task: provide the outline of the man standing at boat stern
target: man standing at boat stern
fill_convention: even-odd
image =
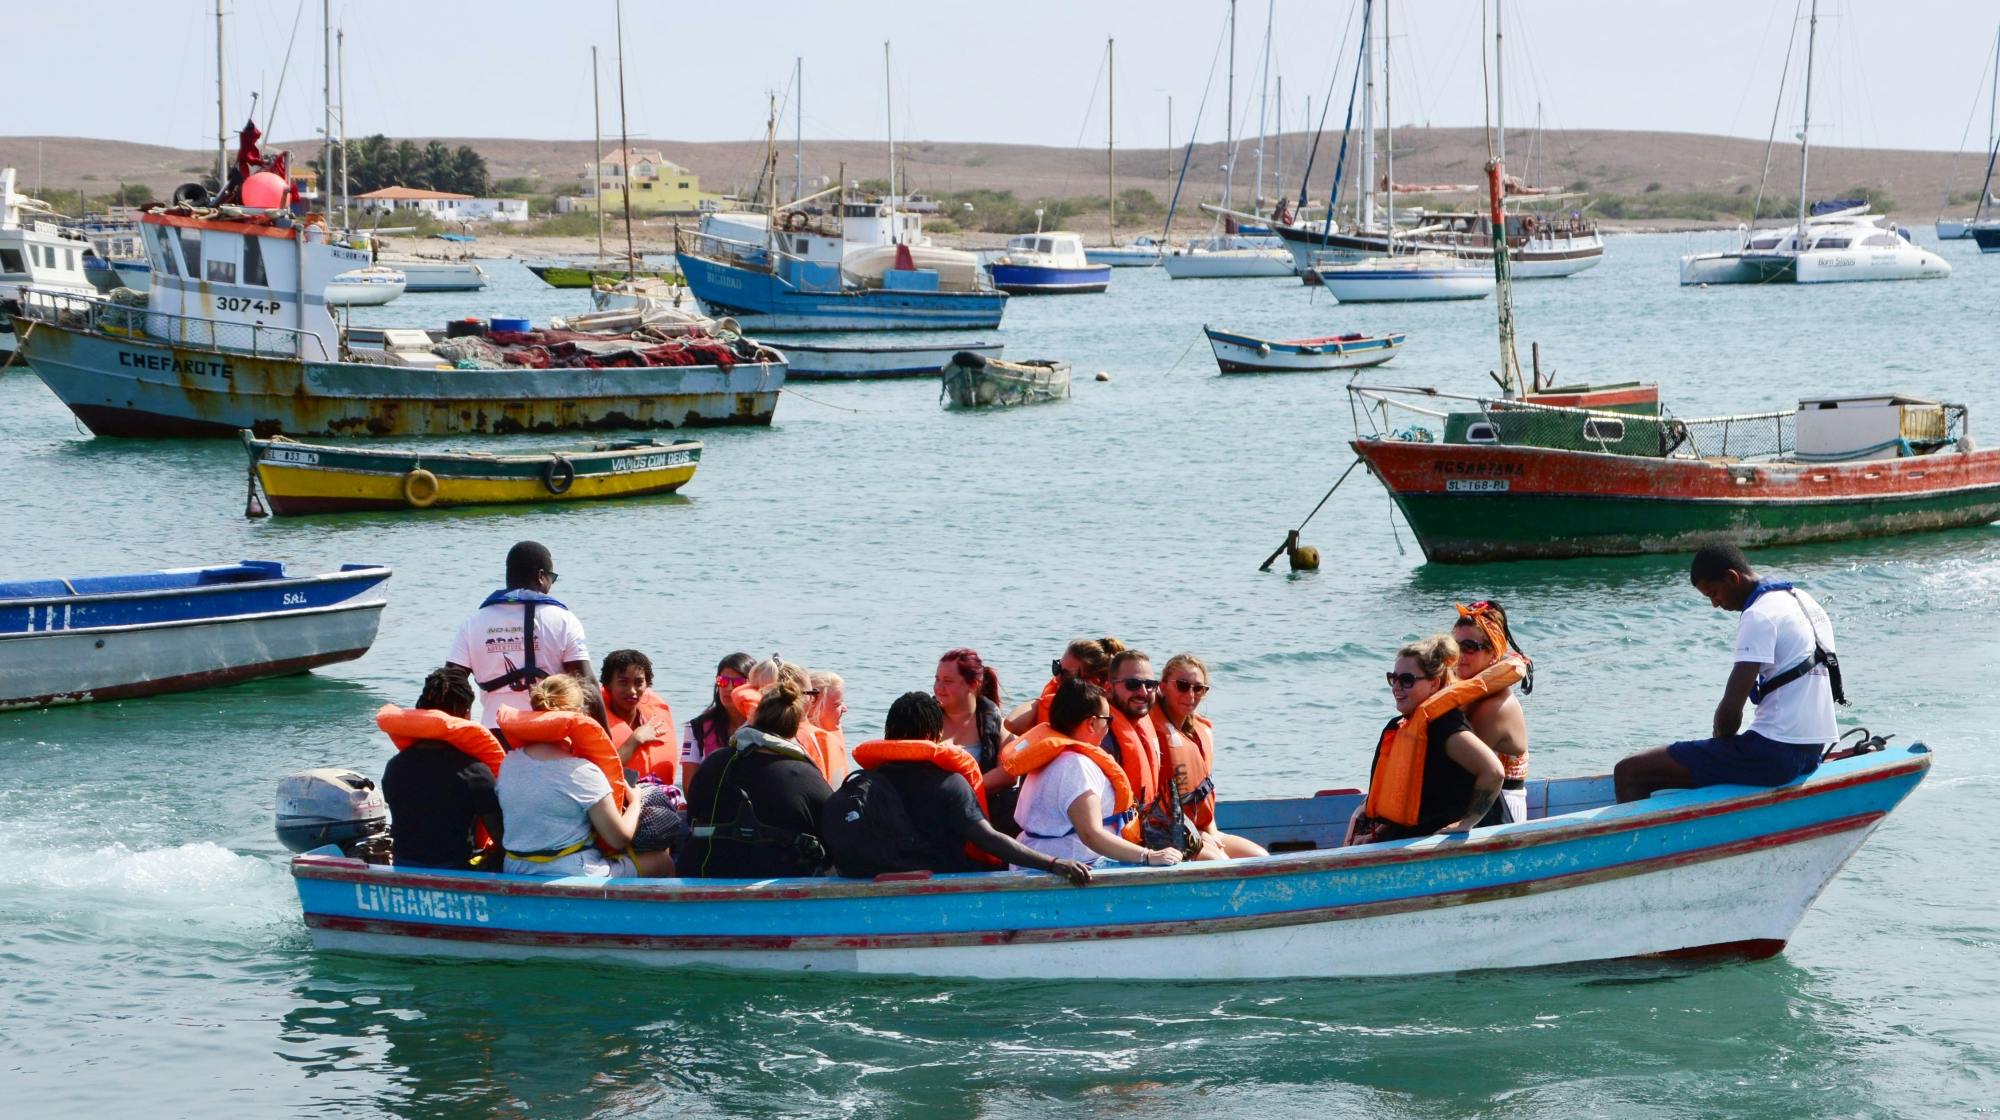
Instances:
[[[511,548],[506,559],[506,587],[491,594],[457,631],[447,663],[468,671],[480,690],[482,721],[488,729],[498,729],[498,712],[503,708],[530,709],[529,690],[537,681],[560,672],[574,676],[592,692],[592,676],[583,625],[551,592],[558,578],[551,552],[539,542],[521,541]]]
[[[1837,737],[1834,704],[1845,704],[1831,623],[1819,603],[1787,582],[1760,579],[1736,544],[1720,543],[1704,546],[1692,560],[1690,581],[1716,608],[1741,612],[1734,652],[1734,665],[1713,720],[1712,736],[1639,752],[1617,763],[1613,776],[1619,802],[1640,800],[1661,789],[1737,784],[1776,787],[1815,771],[1824,747]],[[1755,706],[1750,728],[1740,730],[1745,701]]]

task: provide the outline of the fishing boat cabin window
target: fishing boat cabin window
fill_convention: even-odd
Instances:
[[[224,260],[212,256],[207,260],[206,278],[209,282],[234,284],[236,280],[236,262]]]
[[[1601,443],[1617,442],[1624,438],[1625,428],[1622,420],[1598,418],[1590,418],[1585,420],[1583,427],[1584,438]]]
[[[1499,432],[1496,425],[1489,421],[1477,421],[1468,425],[1465,434],[1465,438],[1468,443],[1485,443],[1490,444],[1499,442]]]
[[[200,274],[202,255],[200,234],[198,230],[184,229],[180,235],[180,240],[188,276],[192,278]]]
[[[169,276],[179,276],[180,273],[172,237],[169,233],[167,227],[155,227],[155,234],[159,259]]]
[[[261,286],[268,286],[268,282],[261,247],[262,238],[248,236],[244,239],[243,262],[243,283]]]
[[[0,275],[15,276],[25,275],[26,271],[25,260],[19,250],[0,248]]]

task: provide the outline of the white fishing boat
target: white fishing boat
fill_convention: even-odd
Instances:
[[[328,282],[325,292],[325,304],[350,307],[384,305],[401,296],[406,289],[407,281],[404,273],[397,269],[376,265],[339,274]]]
[[[1372,336],[1357,332],[1313,338],[1272,340],[1204,327],[1221,374],[1314,371],[1366,368],[1382,364],[1393,358],[1403,345],[1406,335],[1400,332]]]
[[[1112,266],[1088,261],[1079,234],[1061,231],[1050,231],[1010,238],[1006,251],[987,265],[995,287],[1010,294],[1066,294],[1103,292],[1108,285]]]
[[[98,292],[85,270],[85,256],[91,245],[80,235],[62,229],[52,208],[40,200],[15,193],[16,170],[11,168],[0,169],[0,362],[10,362],[16,347],[12,316],[19,312],[22,293],[29,289],[66,295],[92,296]]]
[[[993,407],[1006,407],[1066,399],[1070,394],[1071,365],[1068,361],[1038,359],[1016,362],[989,359],[977,353],[960,351],[942,368],[941,397],[947,408],[963,409]]]

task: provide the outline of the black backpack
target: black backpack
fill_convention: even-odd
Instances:
[[[879,772],[859,769],[850,774],[822,807],[820,822],[821,841],[840,876],[867,879],[883,873],[928,870],[933,856],[925,851],[896,786]]]

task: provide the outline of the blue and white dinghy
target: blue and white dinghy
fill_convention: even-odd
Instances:
[[[254,560],[231,564],[116,575],[0,582],[0,709],[138,697],[295,673],[362,656],[373,643],[385,602],[379,591],[392,569],[381,565],[346,565],[334,573],[288,577],[282,563]]]
[[[1361,796],[1350,789],[1299,799],[1221,804],[1217,824],[1274,850],[1268,857],[1151,868],[1112,866],[1078,889],[1050,875],[1028,872],[760,880],[554,878],[393,868],[366,863],[329,844],[294,858],[291,866],[307,926],[318,949],[399,955],[614,960],[646,965],[1036,979],[1349,977],[1421,974],[1647,956],[1769,956],[1781,951],[1820,892],[1881,821],[1922,781],[1932,761],[1926,747],[1918,745],[1830,759],[1809,777],[1775,789],[1728,786],[1660,793],[1642,803],[1614,804],[1609,776],[1531,781],[1529,821],[1447,836],[1340,847],[1344,827]]]

